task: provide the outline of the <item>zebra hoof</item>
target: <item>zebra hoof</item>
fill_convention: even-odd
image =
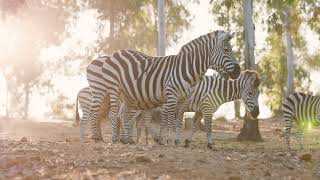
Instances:
[[[164,145],[163,140],[164,139],[158,139],[157,143],[160,145]]]
[[[175,140],[175,145],[180,145],[181,143],[182,142],[178,139]]]
[[[191,142],[188,138],[187,140],[186,138],[184,147],[189,147],[190,146],[190,142]]]
[[[207,148],[212,149],[213,149],[212,145],[213,144],[209,143],[207,144]]]
[[[172,145],[173,144],[173,140],[172,139],[168,139],[167,142],[168,145]]]
[[[130,139],[129,140],[121,139],[120,142],[124,144],[133,144],[136,142],[134,140]]]
[[[135,142],[132,138],[128,140],[128,144],[135,144]]]
[[[94,140],[94,142],[97,142],[95,143],[100,142],[104,142],[103,138],[102,137],[98,137],[92,136],[92,140]]]

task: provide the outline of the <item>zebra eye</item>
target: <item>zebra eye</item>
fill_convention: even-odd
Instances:
[[[250,90],[248,93],[249,97],[250,96],[253,94]]]

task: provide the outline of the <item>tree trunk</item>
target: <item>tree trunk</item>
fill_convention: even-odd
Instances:
[[[165,14],[164,12],[165,0],[158,0],[158,55],[161,56],[165,56]]]
[[[6,116],[5,114],[6,118],[9,118],[10,115],[9,110],[9,86],[8,79],[5,73],[3,71],[3,77],[5,78],[6,88]]]
[[[244,22],[245,42],[245,52],[244,50],[245,56],[245,63],[246,69],[250,69],[254,70],[256,68],[255,65],[255,59],[254,54],[255,46],[254,25],[252,17],[252,0],[244,0],[243,5]]]
[[[250,69],[253,70],[256,68],[255,64],[255,60],[254,53],[255,45],[254,26],[252,16],[252,0],[244,0],[243,3],[244,24],[245,38],[245,63],[246,69]],[[260,133],[258,124],[258,120],[253,120],[249,114],[250,113],[246,111],[246,113],[244,119],[244,123],[239,135],[238,136],[238,140],[263,141]]]
[[[236,118],[240,118],[240,102],[241,101],[237,100],[235,101],[234,102],[235,116]]]
[[[114,38],[114,31],[115,23],[115,19],[114,15],[113,10],[111,10],[110,19],[109,39],[109,53],[113,52],[115,49],[116,45],[113,43],[115,43]]]
[[[263,140],[260,133],[259,128],[259,121],[257,120],[252,119],[247,111],[244,117],[244,122],[243,126],[240,131],[240,133],[237,138],[240,141],[246,141],[244,140],[250,141],[254,141],[259,142],[263,141]]]
[[[27,82],[25,89],[25,100],[24,109],[24,113],[23,118],[26,119],[28,118],[29,106],[29,99],[30,91],[30,87]]]
[[[165,15],[164,10],[165,4],[165,0],[158,0],[158,37],[158,48],[157,46],[158,52],[158,56],[165,56]],[[152,110],[153,118],[154,121],[160,123],[161,119],[161,112],[159,108],[154,108],[156,109]]]
[[[287,8],[285,12],[285,33],[286,39],[287,57],[287,68],[288,72],[287,91],[287,95],[289,95],[293,93],[294,91],[294,74],[293,55],[292,43],[291,32],[290,23],[291,9],[289,8]]]

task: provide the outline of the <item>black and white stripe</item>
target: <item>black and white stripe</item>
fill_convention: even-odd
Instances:
[[[285,142],[289,151],[290,149],[291,151],[290,140],[291,129],[294,121],[297,126],[296,139],[301,148],[303,147],[301,140],[304,129],[310,126],[320,126],[320,96],[314,96],[299,92],[290,95],[285,99],[282,106],[284,126],[285,126]]]
[[[80,89],[77,95],[76,110],[76,117],[75,124],[77,127],[80,123],[80,135],[81,139],[83,139],[89,135],[89,131],[88,133],[90,127],[89,116],[91,105],[93,98],[89,87],[85,87],[85,88]],[[142,127],[145,127],[146,139],[146,144],[148,144],[148,134],[153,135],[153,132],[151,124],[151,116],[150,112],[137,111],[132,119],[136,120],[137,136],[137,143],[138,143],[140,136]],[[124,105],[122,103],[119,110],[119,117],[117,121],[117,134],[119,137],[120,133],[120,119],[123,114]],[[103,106],[104,108],[102,109],[103,113],[103,117],[106,118],[109,112],[109,103],[108,99],[105,99],[105,102]],[[78,110],[78,103],[80,106],[80,108],[82,112],[82,117],[80,120],[80,116]]]
[[[89,116],[92,100],[93,99],[91,93],[89,86],[84,88],[80,89],[77,95],[76,104],[76,118],[75,122],[76,126],[78,126],[80,121],[80,135],[81,139],[82,139],[90,134],[88,132],[90,127],[89,125],[90,121],[89,120]],[[78,103],[80,106],[80,108],[82,112],[82,117],[81,120],[79,114],[78,109]]]
[[[214,66],[229,73],[231,78],[237,78],[240,72],[240,68],[233,55],[229,41],[234,36],[227,32],[221,31],[214,31],[216,32],[203,35],[183,46],[177,55],[158,57],[149,56],[137,51],[131,50],[120,50],[108,56],[99,58],[91,62],[87,68],[87,77],[94,100],[92,106],[92,119],[93,139],[98,140],[102,140],[101,132],[98,121],[102,117],[99,113],[103,99],[110,96],[110,115],[112,123],[112,142],[117,141],[115,121],[121,101],[125,103],[125,117],[124,130],[126,133],[122,142],[129,143],[132,141],[130,129],[132,123],[133,109],[149,109],[163,105],[163,110],[159,136],[159,143],[162,144],[162,134],[167,122],[168,124],[168,142],[172,143],[174,124],[176,118],[177,104],[181,99],[185,99],[190,93],[190,88],[200,81],[209,67]]]
[[[181,131],[183,118],[183,113],[188,111],[193,112],[200,112],[203,114],[207,136],[208,147],[212,148],[213,139],[212,136],[212,117],[213,113],[217,111],[220,106],[224,103],[240,99],[242,99],[248,110],[253,118],[256,118],[259,114],[259,107],[258,98],[260,93],[258,88],[260,83],[260,79],[259,74],[254,71],[245,71],[240,74],[239,79],[233,80],[228,80],[222,77],[218,76],[207,76],[200,82],[196,85],[188,100],[184,102],[181,107],[178,117],[177,133],[177,137],[180,138]],[[192,130],[189,136],[186,140],[186,146],[188,146],[192,139],[193,134],[197,128],[193,126]],[[176,141],[180,141],[180,139],[176,139]],[[194,122],[194,125],[198,124]]]

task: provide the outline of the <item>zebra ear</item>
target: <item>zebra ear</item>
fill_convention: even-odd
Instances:
[[[267,76],[266,74],[262,73],[260,76],[260,86],[264,84],[266,82]]]
[[[228,33],[231,35],[229,35],[231,40],[235,35],[235,32],[230,33],[232,34]]]
[[[218,33],[218,43],[220,44],[224,41],[228,40],[230,36],[229,32],[221,32],[223,33]]]

